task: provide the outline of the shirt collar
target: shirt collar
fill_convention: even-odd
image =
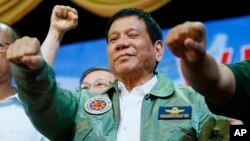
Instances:
[[[8,102],[7,103],[12,101],[16,101],[21,102],[19,98],[17,92],[16,94],[9,96],[2,101],[0,101],[0,102],[4,103]]]
[[[154,77],[146,83],[145,84],[141,86],[145,94],[148,94],[157,82],[157,78],[155,74]]]

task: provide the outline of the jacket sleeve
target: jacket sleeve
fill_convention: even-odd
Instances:
[[[64,90],[58,87],[56,83],[55,76],[54,72],[50,66],[44,63],[43,67],[38,70],[32,70],[12,64],[12,72],[16,81],[17,86],[18,90],[18,94],[21,100],[24,107],[26,113],[29,117],[32,122],[37,129],[51,140],[61,140],[59,141],[67,140],[71,140],[73,137],[74,124],[74,120],[78,106],[78,99],[75,94],[71,93],[70,91]]]

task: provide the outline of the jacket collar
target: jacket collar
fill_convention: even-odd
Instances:
[[[174,86],[173,81],[169,78],[165,76],[166,75],[158,72],[156,72],[157,80],[158,80],[156,84],[150,92],[150,94],[158,97],[167,97],[173,94],[174,90]]]
[[[165,76],[166,75],[158,72],[156,72],[157,80],[157,82],[150,92],[149,95],[151,95],[159,97],[168,97],[172,95],[174,91],[174,85],[173,81],[169,78]],[[110,99],[111,98],[115,91],[118,95],[119,91],[118,84],[118,80],[115,80],[111,86],[105,91],[103,92],[106,93],[109,95]]]

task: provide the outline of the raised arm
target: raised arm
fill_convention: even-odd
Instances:
[[[12,44],[9,47],[6,54],[7,59],[11,62],[12,73],[16,81],[17,86],[18,90],[18,95],[20,98],[24,107],[26,114],[28,115],[32,122],[39,131],[51,140],[71,140],[73,136],[74,123],[74,119],[78,105],[76,95],[75,95],[68,91],[58,88],[56,83],[54,71],[52,69],[44,60],[41,54],[40,47],[40,42],[35,38],[24,37],[17,40]]]
[[[215,105],[222,107],[227,105],[231,101],[233,96],[235,93],[235,80],[234,76],[231,71],[231,70],[222,64],[218,64],[212,56],[206,52],[206,30],[204,25],[200,22],[186,22],[176,26],[169,31],[165,41],[166,41],[167,46],[172,53],[176,56],[180,58],[181,69],[183,74],[185,78],[193,88],[203,95],[211,102]]]
[[[51,16],[51,21],[48,33],[41,47],[41,50],[45,60],[49,65],[53,66],[53,65],[55,58],[57,52],[61,41],[63,37],[66,32],[77,27],[78,23],[78,15],[77,10],[68,6],[56,5],[53,9]]]

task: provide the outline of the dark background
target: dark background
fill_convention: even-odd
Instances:
[[[12,26],[23,35],[31,36],[32,37],[36,37],[42,42],[46,36],[49,26],[51,13],[54,6],[58,4],[61,5],[68,5],[77,9],[79,16],[79,24],[77,28],[70,31],[66,33],[63,39],[62,44],[67,44],[76,42],[102,38],[104,37],[105,25],[108,19],[107,18],[103,18],[91,13],[76,5],[68,0],[43,0],[36,8],[24,17],[19,21]],[[241,16],[250,15],[250,0],[173,0],[164,6],[157,10],[151,13],[152,17],[159,23],[162,28],[170,28],[175,25],[181,23],[185,21],[201,21],[206,22],[206,21],[222,19]]]

